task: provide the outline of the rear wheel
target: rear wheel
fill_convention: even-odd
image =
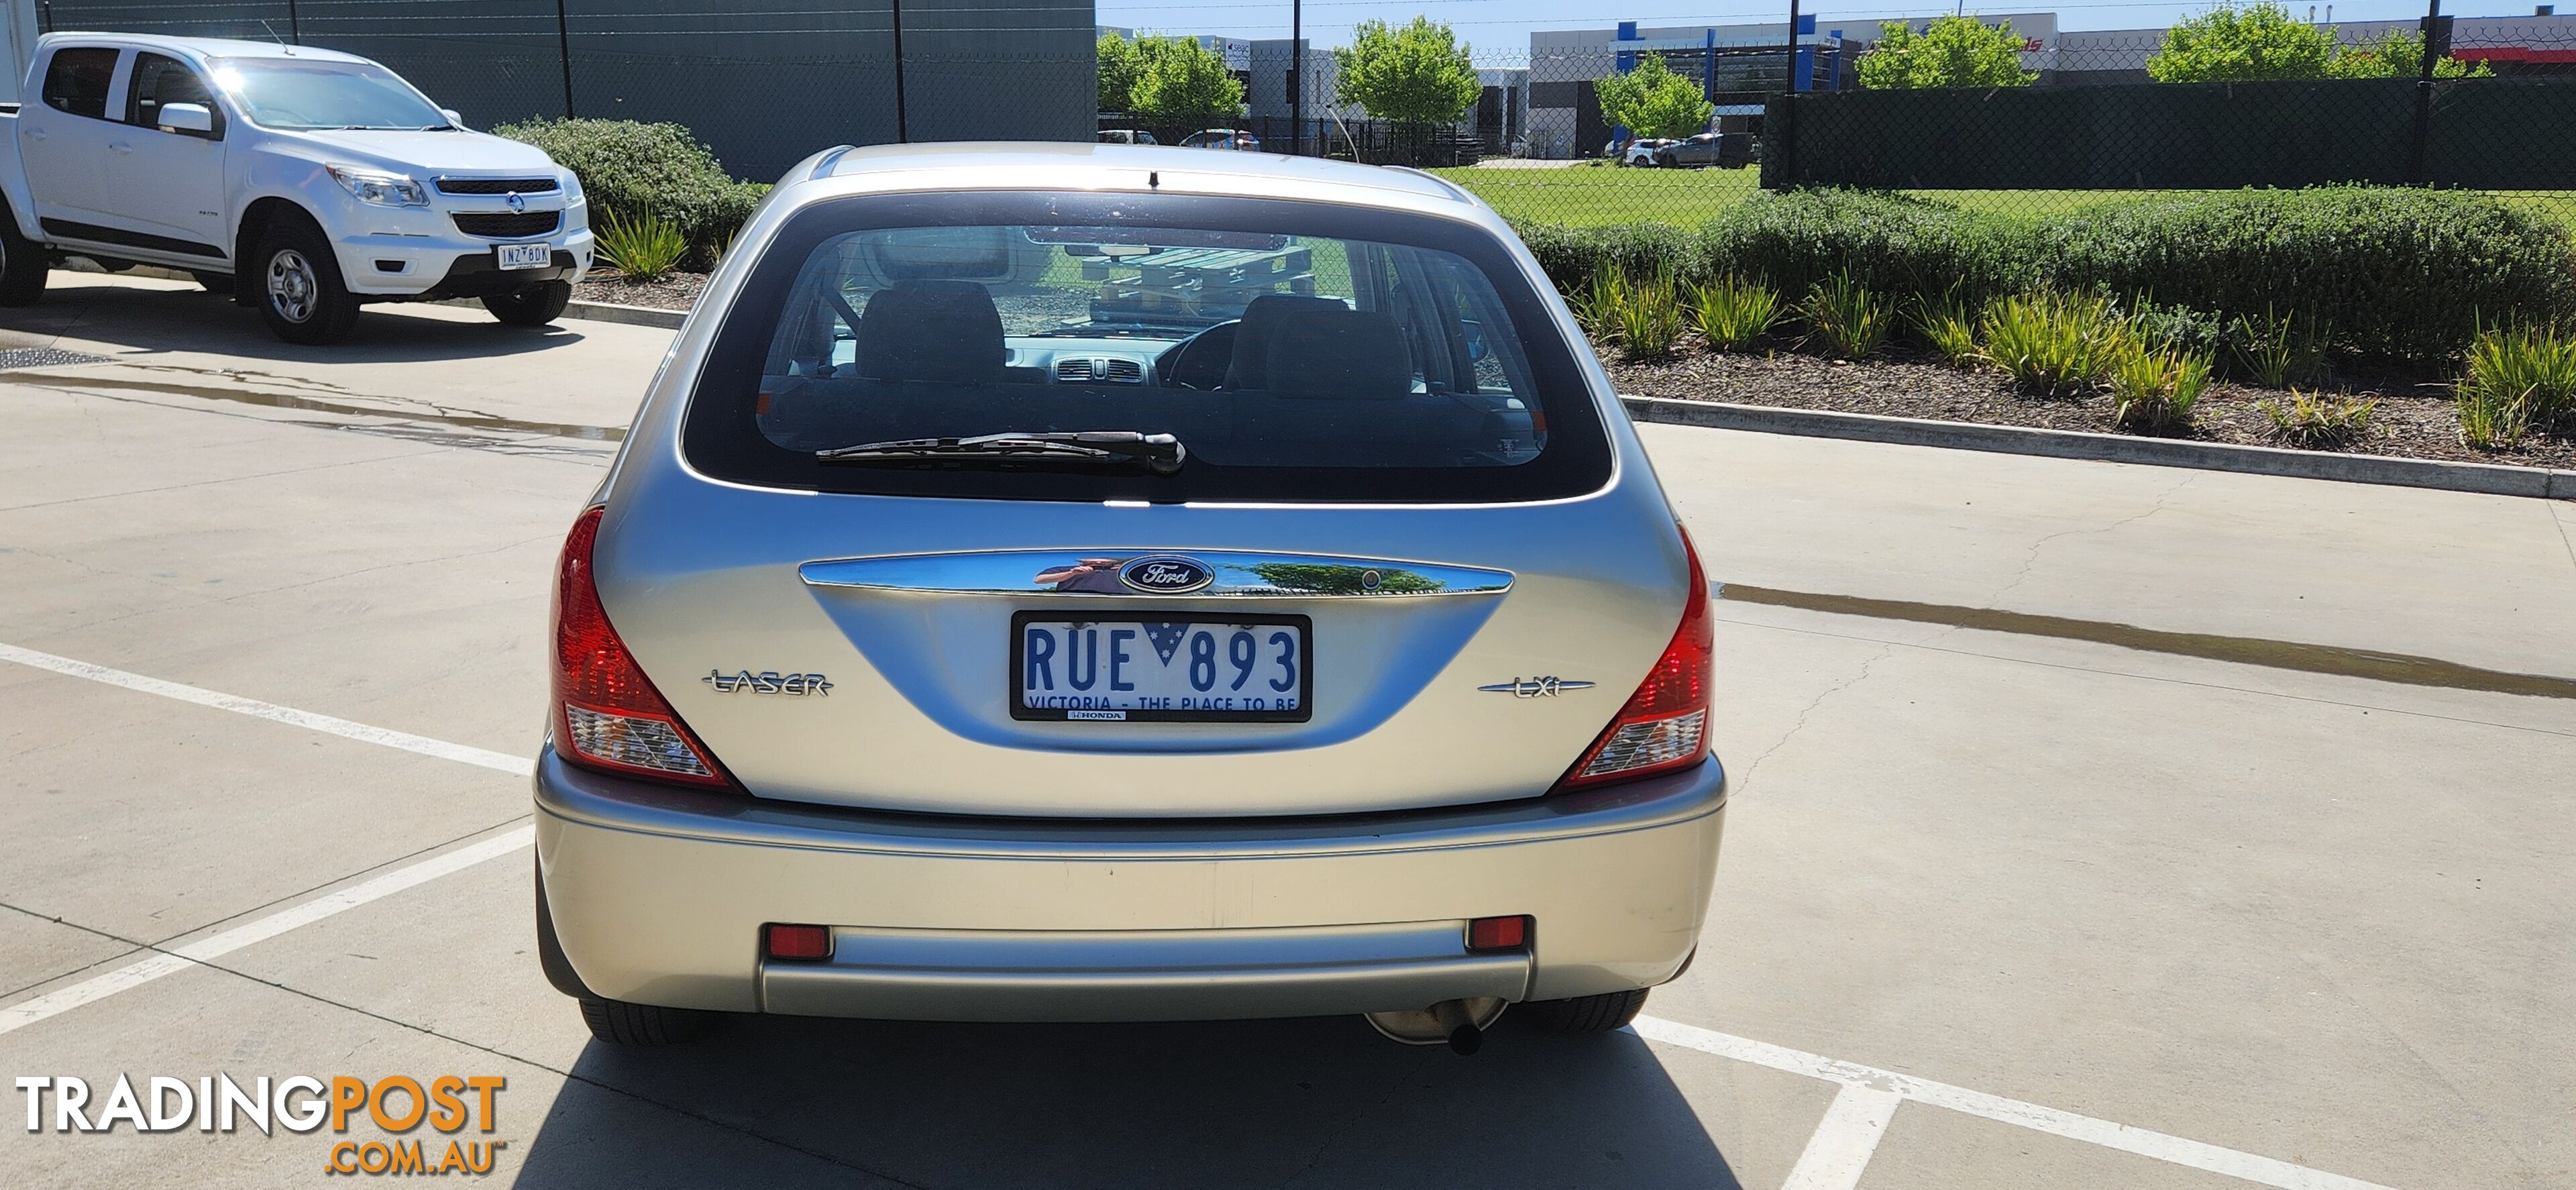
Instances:
[[[497,320],[511,326],[534,327],[548,324],[561,315],[571,299],[573,288],[571,282],[558,280],[535,283],[501,294],[483,296],[480,301]]]
[[[348,291],[340,275],[335,256],[320,230],[304,218],[273,218],[252,255],[248,284],[253,285],[261,315],[278,339],[304,345],[328,344],[344,338],[353,330],[359,313],[359,299]]]
[[[1615,1031],[1628,1025],[1639,1015],[1648,998],[1649,988],[1610,993],[1559,1000],[1523,1002],[1512,1014],[1517,1022],[1550,1032],[1573,1035],[1597,1034]]]
[[[46,285],[49,263],[44,249],[23,236],[4,200],[0,200],[0,306],[20,306],[32,304],[39,300]]]
[[[631,1046],[661,1046],[694,1040],[706,1034],[712,1026],[712,1015],[702,1012],[588,997],[579,1000],[584,1020],[594,1037],[602,1042]]]

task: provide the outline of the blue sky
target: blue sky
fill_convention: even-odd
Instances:
[[[1317,46],[1343,44],[1353,23],[1374,17],[1400,23],[1419,13],[1452,24],[1465,41],[1482,50],[1526,52],[1531,29],[1604,28],[1630,18],[1647,25],[1707,25],[1784,19],[1788,2],[1749,4],[1738,0],[1634,0],[1635,7],[1623,10],[1558,0],[1306,0],[1306,34]],[[1288,36],[1289,6],[1286,0],[1206,0],[1202,2],[1097,0],[1098,23],[1175,33],[1204,33],[1255,38]],[[2148,4],[2074,0],[2065,4],[1983,5],[1984,12],[2055,11],[2061,30],[2153,28],[2203,9],[2208,3]],[[1895,0],[1848,0],[1803,7],[1802,11],[1818,13],[1824,27],[1851,27],[1903,16],[1928,16],[1952,10],[1939,4],[1891,8]],[[2333,6],[2335,20],[2388,20],[2420,17],[2425,7],[2421,0],[2341,0]],[[2457,15],[2529,14],[2529,5],[2454,7]],[[2309,5],[2301,0],[2290,11],[2304,17]]]

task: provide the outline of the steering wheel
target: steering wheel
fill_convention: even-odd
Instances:
[[[1236,337],[1242,321],[1238,319],[1219,323],[1206,328],[1164,353],[1157,361],[1158,378],[1164,385],[1212,391],[1221,387],[1232,360]]]

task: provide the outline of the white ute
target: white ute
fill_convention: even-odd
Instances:
[[[41,297],[49,267],[74,255],[116,270],[140,264],[179,269],[257,309],[281,340],[316,345],[345,337],[362,303],[476,297],[504,324],[538,326],[558,317],[590,262],[593,241],[580,182],[536,147],[463,128],[457,113],[439,108],[399,76],[368,59],[310,47],[149,35],[56,33],[38,40],[19,104],[0,105],[9,148],[0,155],[0,305],[28,305]]]

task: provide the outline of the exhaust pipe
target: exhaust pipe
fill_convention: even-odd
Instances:
[[[1451,1052],[1463,1056],[1473,1056],[1481,1047],[1483,1030],[1469,1014],[1463,1001],[1452,999],[1435,1004],[1431,1010],[1436,1022],[1445,1035]]]
[[[1368,1013],[1364,1017],[1381,1035],[1400,1043],[1423,1046],[1445,1045],[1458,1055],[1472,1055],[1480,1051],[1484,1032],[1495,1024],[1508,1004],[1498,996],[1446,1000],[1422,1009]]]

